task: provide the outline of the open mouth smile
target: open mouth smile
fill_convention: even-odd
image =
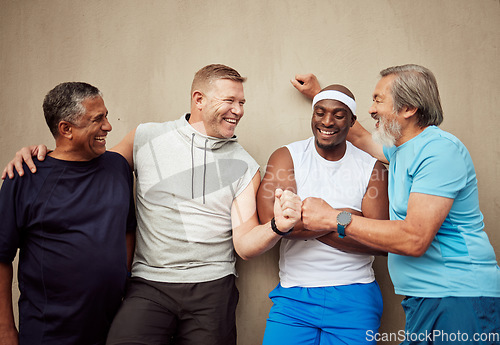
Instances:
[[[228,123],[236,125],[237,124],[237,120],[236,119],[224,118],[224,121],[228,122]]]
[[[337,133],[339,131],[328,131],[320,129],[317,130],[322,134],[327,135],[333,135]]]

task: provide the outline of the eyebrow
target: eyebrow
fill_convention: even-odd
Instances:
[[[96,114],[96,115],[92,117],[92,120],[94,120],[102,118],[106,116],[106,114],[107,116],[109,112],[104,112],[106,113],[102,113]]]
[[[344,112],[348,113],[348,110],[342,107],[333,107],[335,108],[331,109],[334,114],[341,111]],[[330,108],[327,109],[326,107],[319,105],[315,105],[314,108],[314,110],[319,109],[324,111],[328,111]]]

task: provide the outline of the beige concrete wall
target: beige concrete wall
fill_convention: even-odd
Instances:
[[[269,155],[281,145],[310,136],[310,104],[288,83],[295,73],[315,72],[322,84],[344,83],[356,94],[360,121],[371,129],[373,124],[367,113],[378,72],[388,66],[407,63],[417,63],[429,67],[438,78],[445,115],[444,129],[452,132],[467,145],[475,162],[479,182],[481,207],[485,216],[486,231],[500,256],[500,202],[498,182],[500,175],[500,146],[498,140],[500,97],[500,0],[422,0],[324,0],[310,1],[288,0],[258,0],[248,1],[226,0],[203,1],[197,0],[126,0],[88,1],[48,0],[0,0],[0,166],[4,165],[18,148],[31,143],[54,143],[43,120],[41,105],[44,94],[58,83],[65,81],[86,81],[99,87],[104,93],[113,129],[108,141],[109,148],[140,122],[175,120],[189,108],[189,88],[194,72],[208,63],[225,63],[235,68],[249,78],[245,86],[247,102],[245,116],[237,131],[240,141],[264,168]],[[270,303],[266,295],[277,283],[277,249],[251,261],[238,263],[241,298],[238,310],[239,345],[260,344]],[[387,273],[386,259],[376,259],[375,268],[385,301],[381,332],[396,332],[404,328],[404,316]]]

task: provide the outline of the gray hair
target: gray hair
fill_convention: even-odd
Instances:
[[[53,136],[57,139],[58,133],[58,126],[61,121],[66,121],[76,125],[81,116],[85,114],[86,108],[81,104],[84,100],[98,97],[102,97],[102,93],[95,87],[89,84],[81,82],[66,82],[58,85],[46,94],[43,104],[43,109],[46,122]]]
[[[422,66],[411,64],[406,65],[390,67],[380,72],[381,78],[390,75],[395,75],[391,90],[394,105],[394,109],[397,113],[406,106],[412,108],[416,108],[418,121],[417,124],[421,127],[433,125],[439,126],[443,120],[443,114],[436,78],[430,70]]]

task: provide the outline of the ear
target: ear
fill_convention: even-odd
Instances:
[[[350,127],[353,127],[355,123],[357,120],[357,116],[353,114],[352,114]]]
[[[411,108],[410,108],[407,106],[405,106],[402,110],[401,112],[403,116],[405,119],[409,119],[416,114],[418,109],[413,107]]]
[[[205,97],[205,96],[201,91],[197,90],[195,90],[192,95],[192,101],[198,110],[200,110],[203,108],[203,104]]]
[[[70,122],[64,121],[60,121],[58,125],[58,129],[59,135],[60,137],[64,137],[70,140],[72,139],[73,135],[72,130],[73,126]]]

